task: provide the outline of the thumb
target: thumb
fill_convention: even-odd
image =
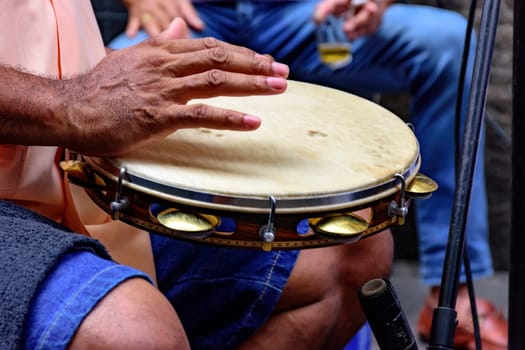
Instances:
[[[159,36],[166,39],[180,39],[189,38],[189,33],[188,26],[182,18],[176,17],[170,24],[167,29],[162,32]]]

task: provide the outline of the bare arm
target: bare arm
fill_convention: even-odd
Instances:
[[[8,67],[0,66],[0,84],[6,88],[0,89],[0,139],[2,144],[45,145],[64,145],[67,141],[58,136],[64,128],[65,118],[65,101],[62,101],[64,86],[64,81],[48,79],[19,71]]]
[[[61,81],[46,79],[4,67],[0,68],[0,84],[11,87],[0,91],[0,142],[6,144],[41,145],[53,145],[66,147],[85,154],[105,156],[123,154],[149,141],[169,134],[180,128],[199,127],[239,130],[254,130],[260,125],[260,119],[237,111],[226,110],[202,104],[187,105],[189,100],[221,95],[238,96],[281,93],[285,90],[288,67],[245,48],[232,45],[209,38],[172,40],[165,33],[133,47],[112,52],[87,74]]]

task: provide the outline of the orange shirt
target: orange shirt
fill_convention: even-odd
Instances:
[[[89,0],[18,0],[3,2],[0,15],[0,64],[35,74],[59,79],[86,72],[100,61],[105,55],[104,47]],[[13,200],[59,222],[69,223],[79,230],[80,228],[70,216],[75,216],[67,206],[67,195],[62,175],[55,161],[57,147],[31,147],[8,145],[0,145],[0,198]]]
[[[0,144],[0,198],[13,201],[67,226],[77,232],[89,234],[101,240],[116,260],[144,270],[154,278],[153,261],[147,233],[118,221],[111,221],[110,217],[91,202],[83,190],[66,182],[58,164],[59,149],[55,147],[33,147]],[[43,76],[59,79],[63,79],[87,72],[105,57],[105,51],[99,29],[89,0],[14,0],[3,2],[0,13],[0,64]]]

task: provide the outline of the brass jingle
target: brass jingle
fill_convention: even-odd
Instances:
[[[309,219],[309,223],[315,233],[322,237],[334,240],[346,242],[352,242],[357,241],[368,228],[370,223],[358,215],[351,213],[345,213],[347,214],[325,216],[327,217]]]
[[[177,234],[193,238],[203,238],[208,236],[214,232],[216,228],[220,223],[219,217],[205,214],[191,213],[183,212],[174,208],[169,208],[158,213],[156,217],[159,222],[166,227],[176,231]]]
[[[58,164],[67,175],[68,179],[73,183],[82,187],[94,189],[104,189],[106,185],[105,181],[98,175],[88,163],[80,161],[74,160],[64,160]]]
[[[425,197],[430,195],[439,188],[438,184],[428,176],[418,173],[413,180],[407,187],[406,191],[406,195],[410,197]]]

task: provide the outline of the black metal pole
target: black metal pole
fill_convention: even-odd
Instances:
[[[521,0],[514,0],[514,19],[513,72],[513,98],[512,141],[512,199],[510,251],[509,288],[509,304],[508,308],[509,318],[509,349],[522,349],[525,343],[525,287],[525,259],[524,255],[525,243],[525,227],[521,219],[525,209],[525,143],[524,139],[525,131],[525,25],[522,21],[525,17],[525,6]]]
[[[459,285],[459,281],[465,238],[465,230],[468,213],[472,183],[474,173],[481,130],[483,123],[487,90],[496,29],[499,15],[499,0],[489,1],[483,3],[478,42],[472,79],[473,84],[470,94],[463,141],[460,156],[458,178],[452,211],[451,220],[438,306],[434,311],[431,334],[428,349],[453,349],[453,342],[457,315],[455,307]]]

